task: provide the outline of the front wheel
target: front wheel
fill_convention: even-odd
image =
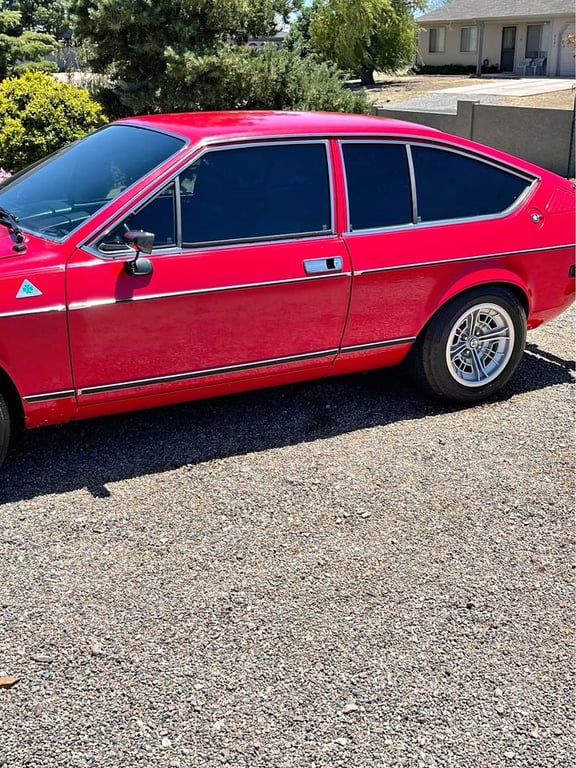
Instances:
[[[11,428],[10,415],[9,410],[4,399],[0,393],[0,468],[3,463],[9,448]]]
[[[501,390],[514,374],[522,358],[526,340],[526,314],[523,306],[514,294],[504,288],[494,287],[479,288],[462,296],[456,297],[439,310],[429,323],[418,342],[415,349],[417,374],[426,388],[439,397],[456,402],[475,402],[486,398]]]

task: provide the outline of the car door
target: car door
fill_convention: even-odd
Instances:
[[[333,195],[327,142],[310,140],[215,147],[204,152],[145,205],[76,252],[67,268],[70,343],[75,382],[80,405],[209,384],[224,384],[241,379],[330,366],[342,339],[350,292],[351,273],[346,248],[335,233]],[[131,274],[125,265],[131,258],[121,237],[127,229],[154,231],[155,247],[149,258],[150,274]]]
[[[353,286],[349,316],[342,348],[374,350],[405,347],[414,341],[447,292],[468,287],[472,284],[468,277],[480,271],[492,269],[493,280],[501,279],[502,254],[512,254],[538,247],[536,226],[530,229],[521,222],[529,220],[529,213],[520,205],[535,180],[523,174],[450,147],[413,142],[365,140],[341,142],[348,194],[348,232],[344,234],[354,268]]]

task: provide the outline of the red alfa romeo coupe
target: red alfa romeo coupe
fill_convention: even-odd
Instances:
[[[0,463],[17,426],[27,428],[392,365],[411,356],[414,374],[430,393],[463,404],[491,396],[508,382],[521,360],[527,332],[561,313],[574,299],[575,188],[569,181],[507,154],[422,126],[374,117],[330,114],[237,112],[159,115],[115,122],[6,180],[0,187]]]

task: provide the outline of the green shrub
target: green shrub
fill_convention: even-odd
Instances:
[[[91,99],[87,92],[72,85],[57,82],[54,78],[40,72],[28,72],[17,78],[9,78],[0,83],[0,157],[5,168],[14,172],[77,139],[105,122],[101,107]]]
[[[54,73],[58,71],[58,66],[55,61],[45,60],[40,60],[42,61],[28,62],[17,65],[12,68],[11,75],[20,76],[28,72],[33,72]]]

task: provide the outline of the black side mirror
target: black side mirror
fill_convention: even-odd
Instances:
[[[150,260],[145,258],[140,257],[140,253],[151,254],[153,249],[155,236],[153,233],[142,231],[130,230],[123,235],[124,241],[137,252],[133,260],[127,261],[124,266],[126,272],[131,275],[147,275],[152,273],[152,264]]]

